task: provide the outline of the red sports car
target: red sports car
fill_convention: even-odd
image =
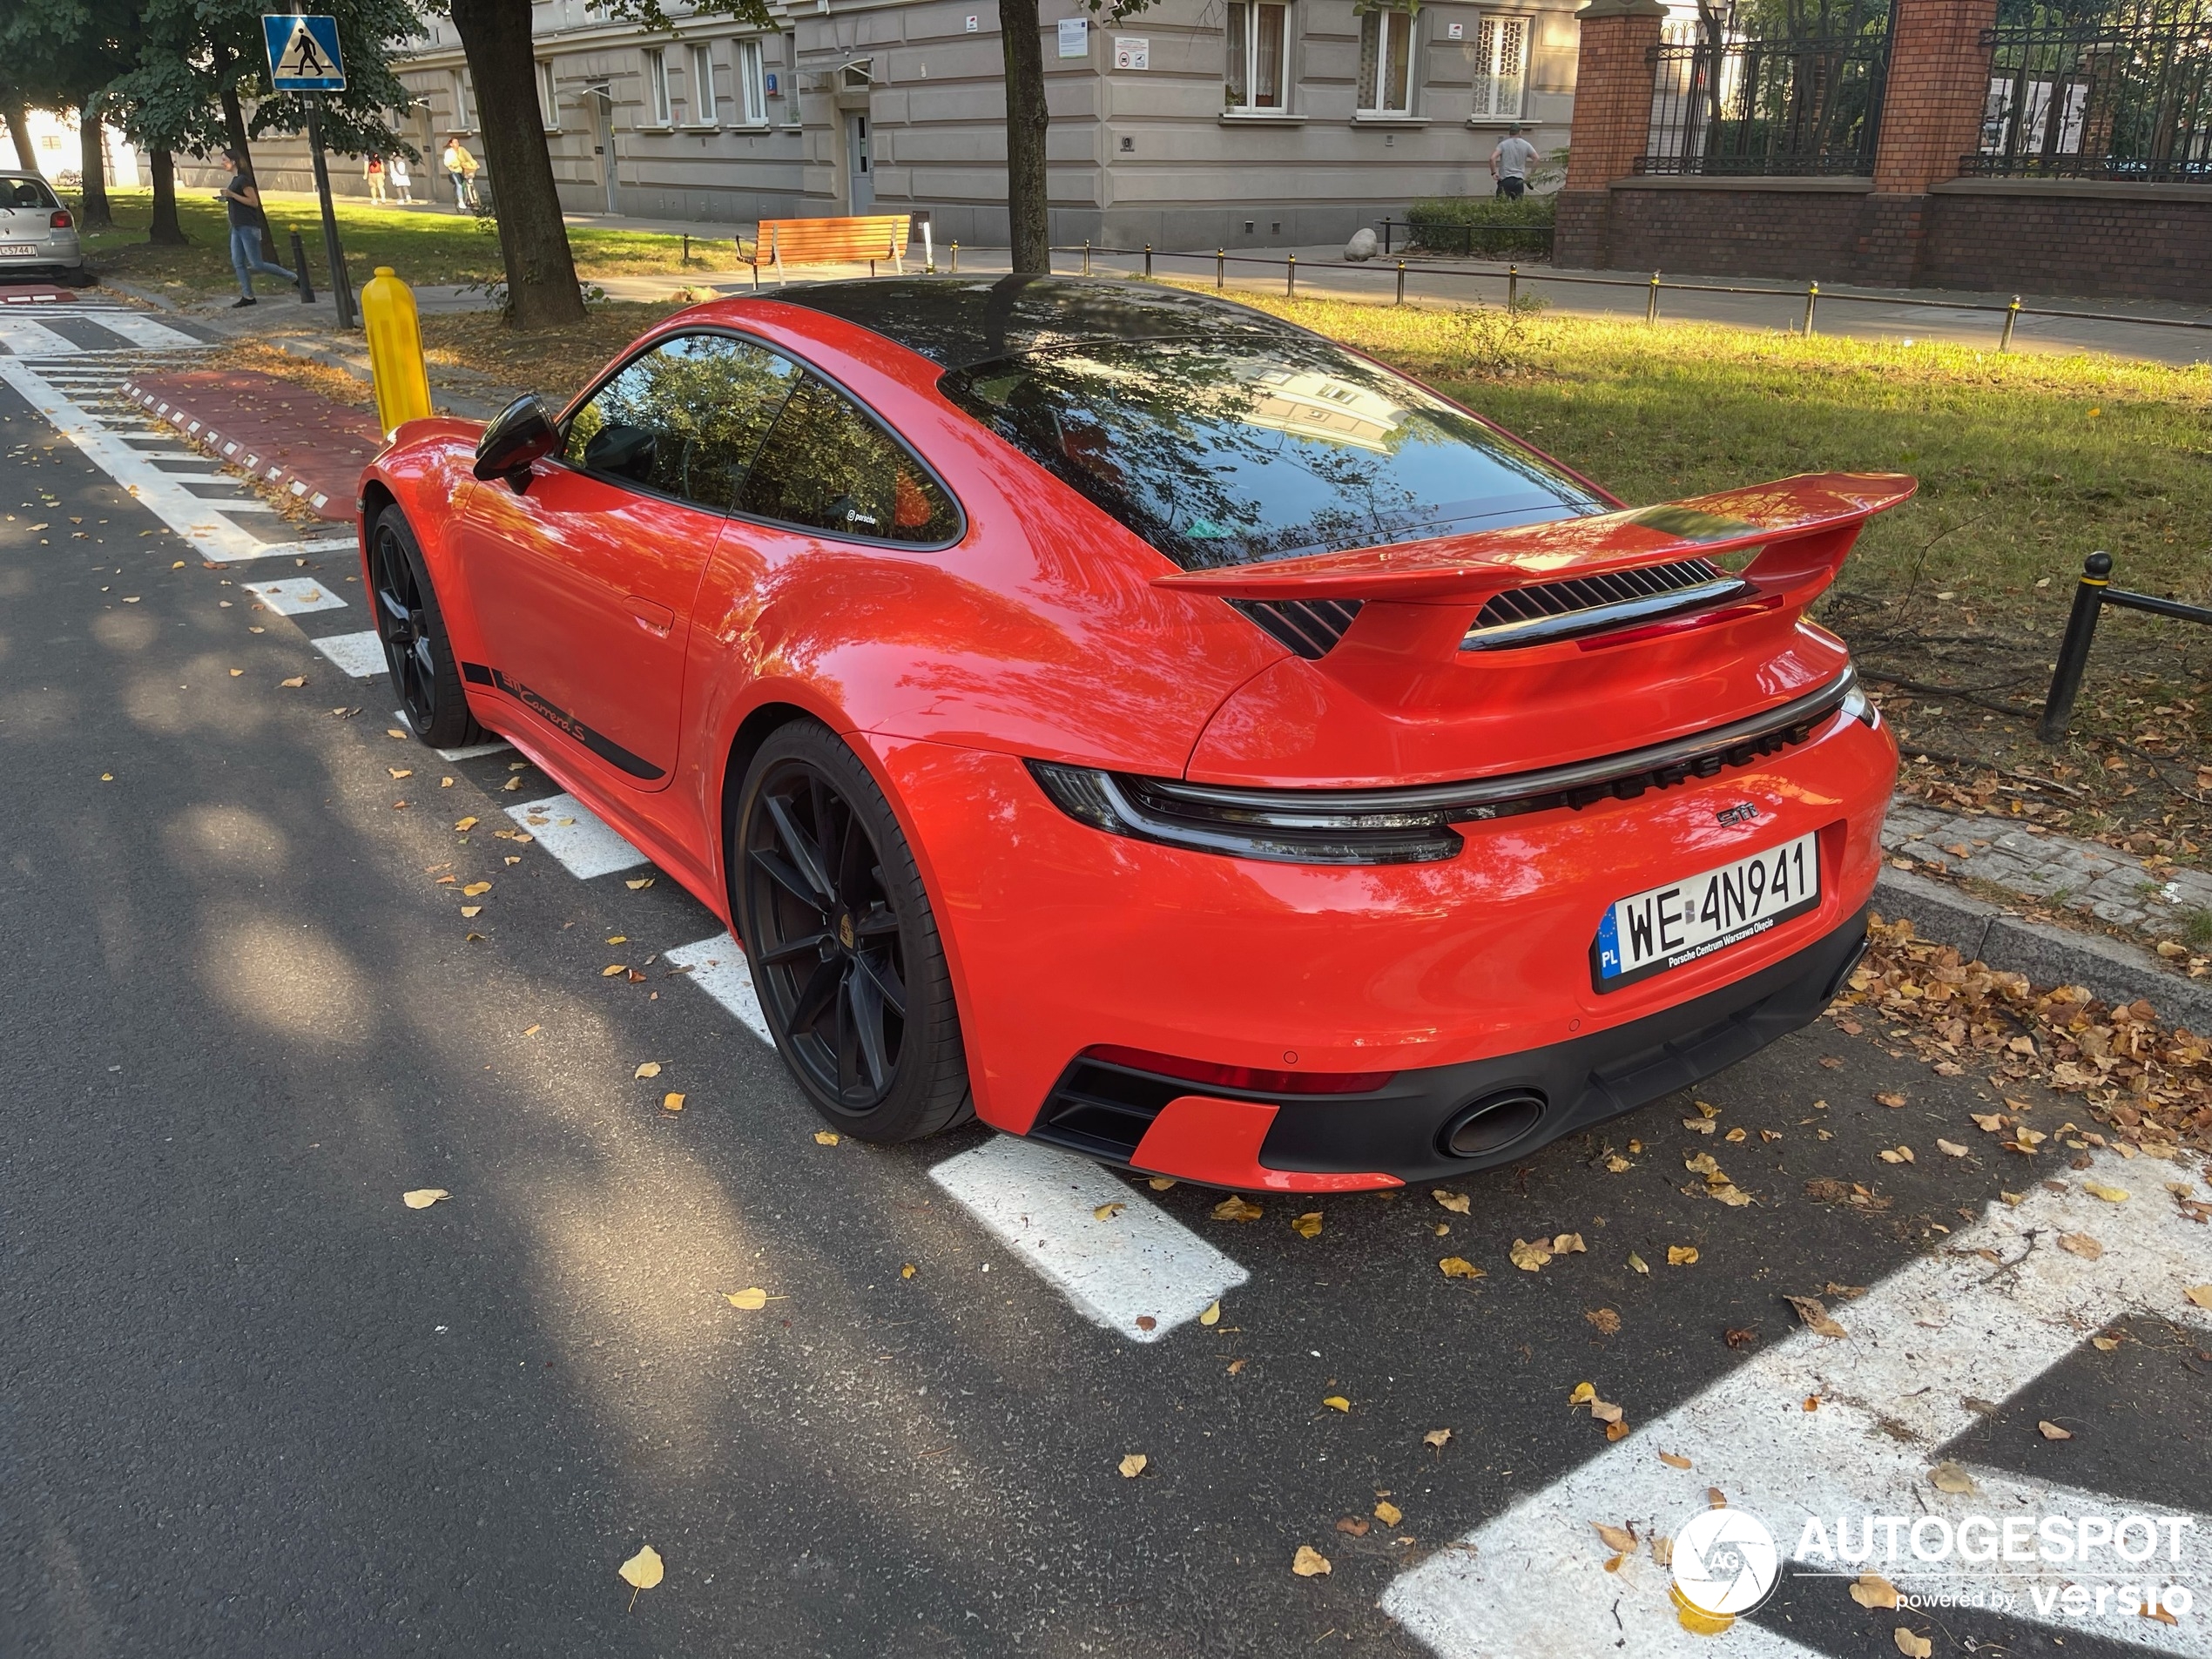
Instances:
[[[1168,287],[1037,277],[838,282],[691,307],[647,333],[557,417],[525,398],[487,428],[446,418],[408,424],[361,479],[363,555],[394,679],[416,734],[440,747],[502,733],[732,926],[789,1068],[834,1127],[869,1140],[922,1136],[968,1116],[1142,1170],[1225,1186],[1332,1191],[1463,1175],[1692,1083],[1817,1016],[1859,956],[1897,752],[1836,637],[1804,618],[1870,516],[1907,498],[1906,477],[1817,474],[1637,510],[1473,412],[1332,341],[1224,300]]]

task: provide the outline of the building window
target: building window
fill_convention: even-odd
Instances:
[[[449,88],[453,108],[452,127],[454,131],[469,132],[474,130],[470,116],[469,86],[464,74],[455,71],[449,77]]]
[[[672,110],[665,53],[658,49],[644,52],[648,125],[662,127],[672,126]]]
[[[1227,60],[1224,91],[1225,105],[1231,111],[1251,112],[1285,111],[1290,34],[1287,24],[1288,6],[1254,0],[1230,0],[1226,18]]]
[[[689,47],[689,71],[691,105],[689,117],[693,125],[704,126],[716,125],[718,118],[711,49],[704,44]]]
[[[1484,14],[1480,20],[1474,49],[1474,115],[1480,117],[1518,118],[1523,112],[1528,20],[1521,17]]]
[[[1361,17],[1360,50],[1357,113],[1367,116],[1408,116],[1411,112],[1414,33],[1419,19],[1408,10],[1380,10],[1366,11]]]
[[[554,67],[549,61],[540,60],[536,64],[537,91],[543,127],[549,132],[559,131],[559,118],[556,85]]]
[[[749,38],[737,42],[735,94],[738,107],[738,119],[741,125],[756,126],[766,124],[766,101],[765,69],[761,43]]]
[[[783,34],[783,57],[781,91],[784,102],[784,120],[795,127],[802,122],[799,60],[798,38],[796,30]]]

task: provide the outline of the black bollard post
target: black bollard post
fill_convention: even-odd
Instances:
[[[290,234],[291,249],[300,298],[302,303],[312,303],[315,298],[301,233],[295,228]]]
[[[2114,563],[2109,555],[2100,550],[2087,556],[2078,586],[2037,734],[2047,745],[2061,742],[2078,697]]]

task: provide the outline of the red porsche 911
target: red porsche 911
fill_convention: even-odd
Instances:
[[[1824,473],[1635,510],[1477,415],[1332,341],[1231,303],[1175,288],[1042,277],[923,277],[833,283],[693,307],[642,338],[556,417],[524,398],[486,428],[448,418],[408,423],[361,479],[363,556],[393,678],[416,735],[437,747],[503,734],[732,925],[789,1069],[833,1126],[868,1140],[916,1138],[967,1118],[1148,1172],[1241,1188],[1340,1191],[1467,1174],[1692,1083],[1816,1017],[1858,960],[1898,755],[1838,638],[1805,618],[1868,518],[1912,493],[1906,477]]]

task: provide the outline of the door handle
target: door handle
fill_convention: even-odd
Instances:
[[[672,610],[632,594],[624,598],[625,606],[641,627],[658,637],[667,637],[671,630],[675,616]]]

